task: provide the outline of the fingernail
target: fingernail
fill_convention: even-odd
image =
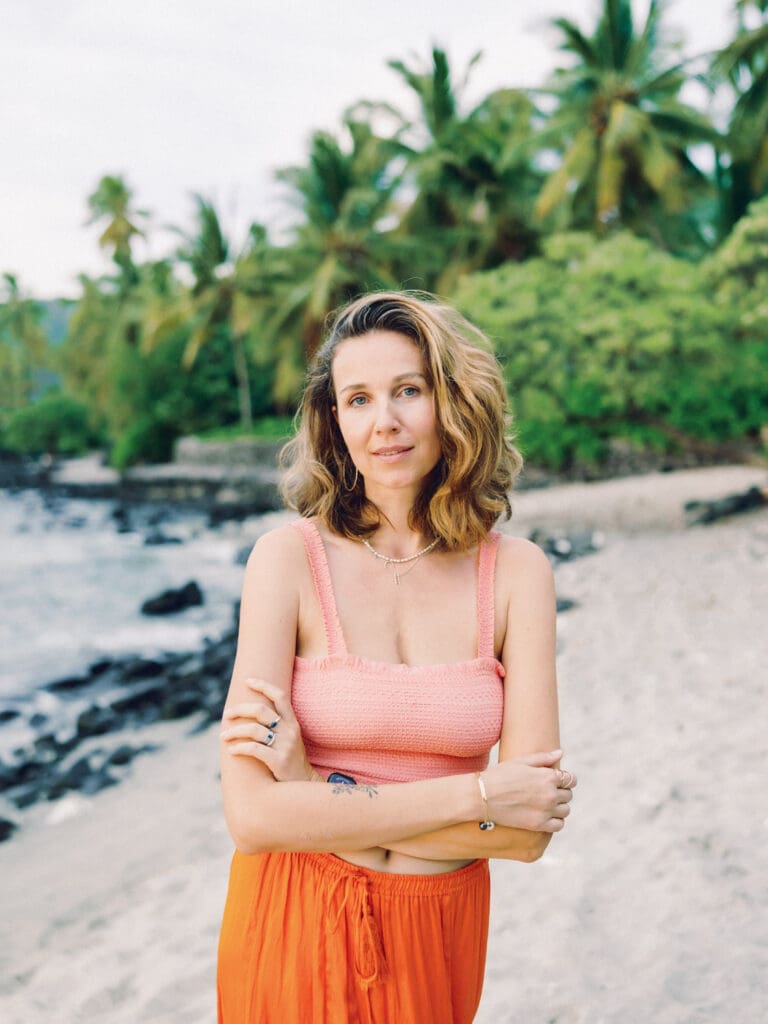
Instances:
[[[232,730],[225,730],[221,732],[220,733],[220,738],[225,739],[229,738],[232,734]]]

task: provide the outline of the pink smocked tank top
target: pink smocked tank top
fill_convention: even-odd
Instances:
[[[477,658],[455,663],[414,666],[372,661],[348,653],[340,624],[323,540],[313,520],[301,519],[295,525],[302,535],[323,616],[328,653],[321,659],[295,658],[292,683],[292,704],[303,735],[309,761],[324,778],[337,770],[362,783],[404,782],[482,770],[488,763],[490,750],[499,739],[502,721],[504,668],[494,655],[494,580],[498,533],[494,533],[479,548],[477,589],[478,643]]]

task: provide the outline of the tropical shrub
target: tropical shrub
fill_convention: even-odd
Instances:
[[[87,407],[75,399],[61,393],[49,393],[33,404],[13,412],[5,424],[2,435],[3,447],[20,453],[38,455],[45,453],[71,455],[82,453],[100,440],[90,425]]]
[[[764,340],[738,336],[739,311],[732,303],[713,301],[710,281],[703,267],[658,251],[650,243],[623,232],[601,242],[585,233],[553,235],[543,243],[543,257],[467,277],[452,298],[461,309],[492,337],[506,373],[521,447],[529,459],[557,469],[601,463],[611,438],[628,438],[642,446],[671,451],[701,438],[718,442],[758,432],[768,403],[768,354]]]
[[[161,462],[170,459],[174,442],[179,436],[197,433],[239,420],[238,388],[231,346],[224,329],[211,339],[192,367],[183,370],[180,362],[189,338],[186,329],[181,329],[150,353],[144,353],[126,343],[113,348],[111,374],[113,402],[109,415],[109,433],[112,443],[110,461],[118,470],[138,462]],[[261,415],[271,407],[271,380],[268,373],[251,369],[251,391],[254,410]]]

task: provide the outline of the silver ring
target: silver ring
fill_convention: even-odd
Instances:
[[[267,728],[270,730],[275,730],[279,723],[280,719],[279,717],[273,721],[269,724],[268,723]]]
[[[275,731],[269,730],[266,738],[263,742],[265,746],[271,747],[275,741],[276,735]]]

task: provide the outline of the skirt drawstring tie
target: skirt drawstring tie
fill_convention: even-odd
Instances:
[[[348,877],[338,877],[329,890],[328,903],[330,907],[338,885],[344,886],[344,893],[339,906],[334,914],[329,914],[329,924],[331,933],[336,931],[345,911],[353,937],[355,956],[355,972],[358,980],[363,988],[368,988],[387,977],[387,965],[380,928],[373,911],[369,878],[364,874],[351,873]]]

